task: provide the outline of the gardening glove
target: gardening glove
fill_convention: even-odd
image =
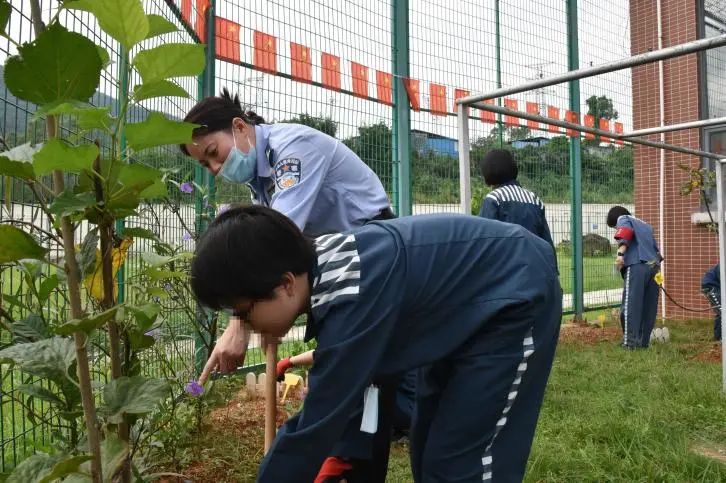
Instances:
[[[277,364],[276,369],[277,381],[280,382],[284,381],[285,374],[287,370],[293,368],[293,365],[290,360],[290,356],[280,360]]]
[[[352,469],[352,465],[349,463],[337,457],[327,457],[319,471],[314,483],[336,483],[343,479],[345,472]]]

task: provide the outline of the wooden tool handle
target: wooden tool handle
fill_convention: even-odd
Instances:
[[[264,453],[266,454],[271,446],[276,434],[277,392],[277,377],[276,373],[277,357],[277,342],[272,343],[268,343],[266,347],[266,376],[265,399],[265,428]]]

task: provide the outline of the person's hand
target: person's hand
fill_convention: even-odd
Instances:
[[[277,381],[281,383],[284,379],[286,371],[293,367],[294,367],[289,356],[278,361],[276,368]]]
[[[203,385],[214,370],[217,370],[222,373],[226,373],[234,371],[239,365],[243,364],[249,340],[250,334],[240,319],[236,317],[232,317],[227,328],[224,332],[218,339],[214,349],[205,366],[199,379],[199,384]]]
[[[622,269],[624,265],[624,257],[620,256],[619,256],[615,258],[615,260],[614,265],[618,271],[622,270]]]

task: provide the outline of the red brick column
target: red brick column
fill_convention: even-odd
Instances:
[[[704,271],[717,261],[717,237],[702,226],[693,225],[691,215],[700,211],[700,200],[696,194],[686,197],[679,195],[680,184],[687,178],[678,165],[683,164],[696,168],[701,166],[700,158],[666,151],[665,162],[664,240],[657,240],[664,247],[666,288],[675,299],[685,306],[703,308],[708,307],[700,292],[700,280]],[[700,119],[698,58],[695,54],[664,61],[665,125]],[[658,238],[659,232],[659,178],[660,152],[656,149],[637,146],[635,150],[635,197],[636,215],[652,225]],[[658,64],[654,63],[632,69],[633,108],[633,128],[638,129],[660,125]],[[667,47],[698,39],[697,0],[662,0],[663,30],[663,46]],[[631,49],[633,55],[658,49],[656,0],[630,0]],[[700,131],[695,129],[666,134],[666,143],[700,149]],[[666,317],[674,319],[700,318],[708,315],[685,312],[667,300]],[[660,135],[654,135],[651,139],[659,141]]]

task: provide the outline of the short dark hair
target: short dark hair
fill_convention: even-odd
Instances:
[[[200,303],[213,309],[229,308],[239,299],[259,300],[271,298],[275,287],[280,285],[284,273],[290,272],[297,275],[313,270],[316,254],[312,243],[289,218],[274,210],[263,206],[234,206],[216,218],[198,241],[191,267],[191,287]]]
[[[265,120],[254,112],[243,108],[238,95],[232,96],[227,88],[223,88],[219,97],[212,96],[206,97],[197,103],[189,112],[184,119],[185,122],[201,125],[193,130],[193,137],[224,130],[231,130],[233,118],[241,118],[245,123],[253,125],[264,124]],[[186,145],[181,144],[180,148],[184,154],[189,155]]]
[[[607,225],[612,228],[613,228],[617,225],[617,221],[621,216],[630,215],[632,214],[624,207],[620,206],[613,206],[609,211],[607,215]]]
[[[503,149],[493,149],[486,153],[480,164],[480,169],[485,181],[487,185],[492,186],[500,185],[517,179],[518,171],[518,166],[511,152]]]

